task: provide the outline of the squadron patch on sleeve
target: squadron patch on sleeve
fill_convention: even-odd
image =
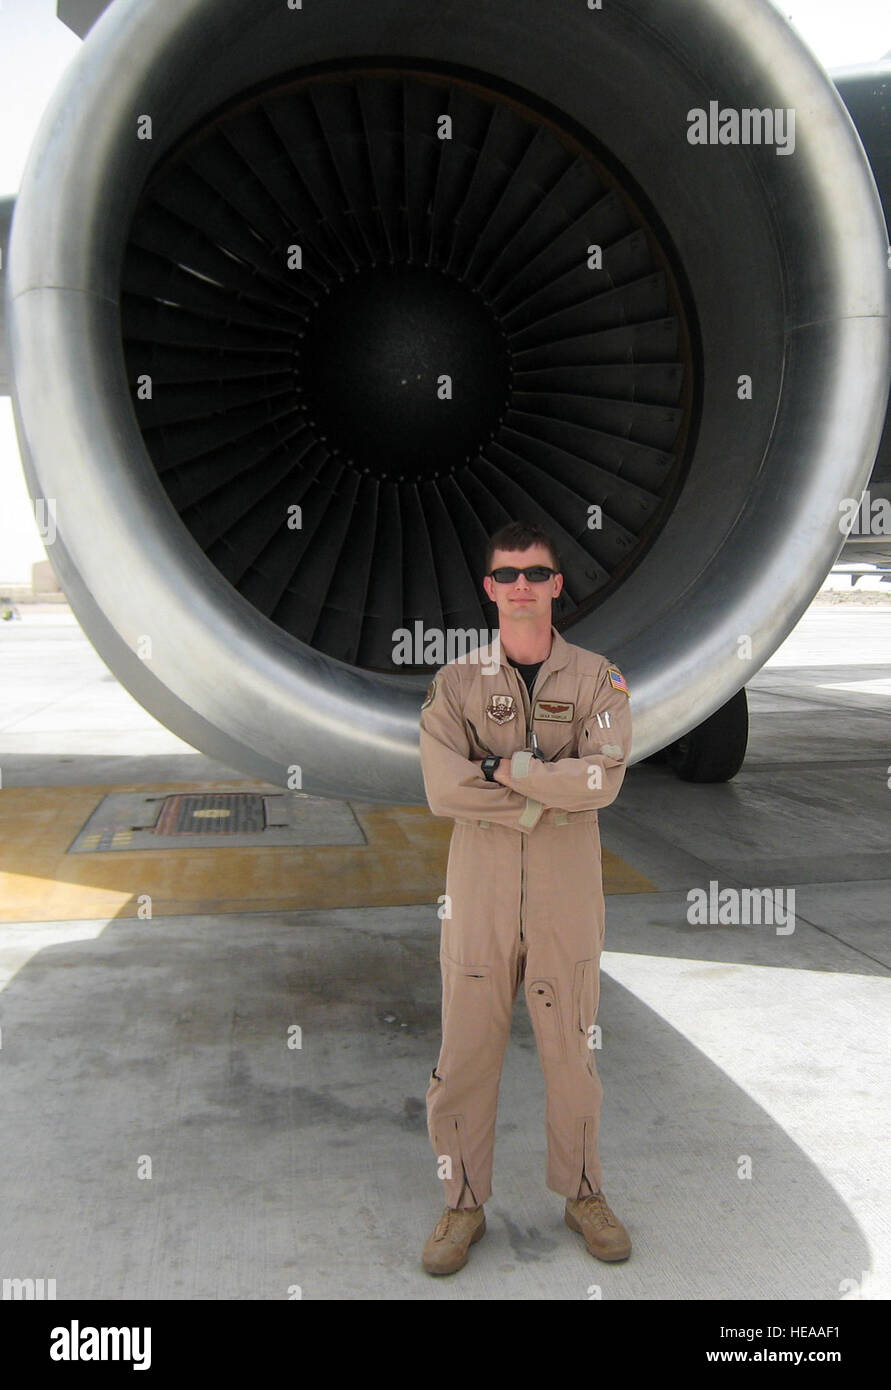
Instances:
[[[610,664],[607,668],[610,682],[614,689],[623,691],[630,699],[630,692],[628,688],[627,683],[621,671],[614,665]]]
[[[426,695],[421,707],[422,710],[426,709],[433,701],[436,693],[437,685],[436,679],[434,678],[429,685],[427,690]]]

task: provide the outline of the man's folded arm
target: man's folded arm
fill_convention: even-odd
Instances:
[[[632,736],[632,726],[629,695],[612,685],[607,667],[598,682],[575,757],[543,762],[524,752],[515,753],[507,766],[510,785],[548,808],[557,808],[569,812],[604,808],[615,800],[623,783]]]
[[[441,671],[437,674],[433,699],[420,716],[420,748],[425,791],[433,815],[463,819],[484,819],[522,831],[531,829],[540,815],[542,807],[530,804],[528,796],[498,783],[489,783],[481,772],[480,764],[469,757],[471,750],[463,719],[452,690],[449,677]]]

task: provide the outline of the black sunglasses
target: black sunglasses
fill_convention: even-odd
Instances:
[[[539,564],[521,569],[513,567],[502,567],[491,572],[490,577],[499,583],[514,583],[521,572],[529,583],[543,583],[559,572]]]

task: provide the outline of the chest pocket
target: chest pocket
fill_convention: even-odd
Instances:
[[[468,719],[467,724],[472,735],[473,741],[477,749],[482,752],[494,755],[492,750],[487,744],[482,741],[475,725],[472,721]]]
[[[574,756],[586,722],[580,712],[578,703],[538,693],[532,704],[532,728],[536,734],[540,748],[547,761],[553,761],[566,756]]]
[[[478,724],[466,717],[465,721],[475,755],[481,758],[488,754],[506,758],[525,746],[525,726],[522,709],[514,719],[500,725],[484,719]]]
[[[562,757],[574,756],[584,727],[582,720],[571,723],[557,723],[549,721],[533,720],[531,727],[536,734],[540,748],[547,761],[555,761]]]

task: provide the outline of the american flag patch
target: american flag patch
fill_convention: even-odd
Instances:
[[[630,699],[630,693],[625,679],[621,672],[616,666],[610,665],[608,669],[609,678],[613,688],[623,691]]]

